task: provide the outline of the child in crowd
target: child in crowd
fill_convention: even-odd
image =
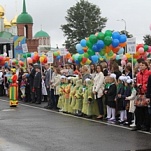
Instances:
[[[45,82],[45,74],[44,76],[43,74],[41,83],[42,85],[42,91],[43,101],[46,102],[47,102],[47,96],[48,96],[46,87]]]
[[[63,111],[64,103],[64,90],[63,92],[65,85],[65,81],[66,77],[65,76],[61,76],[61,81],[59,91],[59,98],[57,106],[60,110],[58,111],[62,112]]]
[[[130,101],[129,104],[129,109],[127,110],[128,114],[126,115],[128,115],[127,122],[128,125],[132,124],[132,122],[134,115],[135,108],[134,101],[136,100],[137,92],[134,86],[133,81],[134,80],[130,79],[128,80],[127,81],[127,82],[131,89],[131,91],[130,95],[125,98],[126,101]]]
[[[105,79],[105,83],[104,92],[102,93],[104,93],[103,97],[104,111],[104,117],[107,118],[107,112],[108,108],[107,103],[107,94],[105,94],[105,91],[109,91],[108,90],[110,86],[110,82],[108,81],[110,81],[110,77],[108,76],[106,76]]]
[[[120,114],[120,118],[118,122],[120,123],[118,124],[123,124],[125,121],[125,98],[121,97],[124,95],[125,91],[125,85],[124,84],[125,76],[120,76],[118,80],[117,89],[117,95],[116,99],[117,105],[117,110],[118,110]]]
[[[75,105],[76,101],[75,95],[76,91],[76,82],[78,79],[78,77],[74,77],[72,80],[73,82],[70,94],[71,98],[70,103],[71,109],[72,107],[72,113],[75,114],[76,114],[75,110],[73,109]]]
[[[104,91],[104,92],[107,96],[107,119],[111,121],[115,122],[115,112],[116,104],[115,99],[117,91],[117,88],[115,82],[116,84],[116,76],[115,74],[111,74],[109,78],[109,82],[110,84],[109,89]]]
[[[68,108],[70,107],[69,97],[70,95],[71,81],[71,77],[68,77],[68,79],[67,77],[65,81],[66,85],[64,89],[64,93],[65,99],[63,111],[66,113],[70,112],[72,110]]]
[[[75,100],[75,106],[73,108],[75,111],[77,115],[81,116],[82,106],[83,102],[82,104],[83,96],[83,92],[82,94],[83,91],[82,80],[80,79],[76,81],[76,85]]]
[[[25,100],[25,91],[27,82],[26,78],[26,74],[25,73],[22,75],[22,79],[20,85],[20,89],[22,94],[21,97],[23,100],[24,102]]]

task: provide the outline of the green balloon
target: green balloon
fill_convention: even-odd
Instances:
[[[27,58],[26,54],[23,54],[23,58]]]
[[[112,35],[112,31],[110,30],[106,30],[105,34],[105,38],[107,36],[111,37]]]
[[[104,40],[105,45],[108,46],[112,43],[112,38],[110,36],[106,36]]]
[[[15,64],[18,65],[18,61],[16,59]]]
[[[81,62],[82,60],[82,56],[81,54],[78,58],[78,61]]]
[[[89,58],[89,54],[88,53],[84,53],[83,55],[85,58]]]
[[[100,56],[104,56],[105,54],[105,49],[102,49],[100,52]]]
[[[144,45],[144,51],[147,51],[148,49],[148,45]]]
[[[97,36],[97,39],[102,40],[104,40],[105,35],[103,34],[105,33],[99,32]]]
[[[86,45],[88,48],[92,48],[93,44],[88,40],[86,43]]]
[[[111,58],[114,54],[112,50],[108,53],[109,58],[110,56]]]
[[[27,53],[27,57],[31,57],[31,54],[29,53]]]
[[[97,38],[93,33],[91,36],[90,34],[89,41],[93,44],[95,44],[97,42]]]
[[[133,59],[133,64],[135,65],[137,63],[137,59]]]
[[[95,55],[95,52],[93,50],[89,49],[88,50],[87,52],[89,56],[91,56]]]

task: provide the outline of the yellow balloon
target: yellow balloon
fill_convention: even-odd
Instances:
[[[44,57],[40,57],[40,62],[42,63],[44,61]]]

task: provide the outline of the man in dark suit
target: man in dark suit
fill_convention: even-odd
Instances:
[[[31,102],[29,101],[34,102],[34,98],[33,85],[35,74],[36,72],[34,68],[33,64],[29,64],[29,71],[28,69],[29,75],[29,82],[30,90],[31,100],[29,100],[27,101]]]
[[[41,100],[42,96],[41,98],[42,94],[41,77],[41,70],[39,66],[36,66],[35,69],[36,71],[33,83],[34,90],[36,98],[36,104],[41,104]]]

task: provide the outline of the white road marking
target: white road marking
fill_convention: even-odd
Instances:
[[[90,121],[96,123],[98,123],[106,125],[120,128],[130,130],[132,129],[128,127],[126,127],[119,125],[114,124],[101,121],[99,121],[91,119],[87,119],[82,117],[78,117],[70,114],[65,114],[61,112],[58,112],[51,110],[43,108],[30,105],[24,104],[19,102],[19,105],[32,108],[37,109],[44,111],[53,113],[57,114],[71,117],[84,120],[86,121]],[[138,132],[151,135],[151,133],[150,132],[140,131],[136,131]],[[8,100],[0,99],[0,101],[7,102],[8,102]]]
[[[14,109],[3,109],[5,110],[0,110],[5,112],[12,111],[17,111]]]

